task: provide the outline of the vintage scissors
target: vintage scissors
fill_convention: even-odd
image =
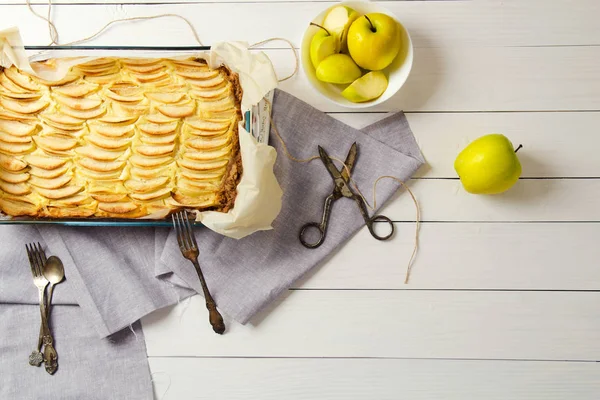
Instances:
[[[305,224],[301,229],[299,236],[300,241],[306,248],[317,248],[323,243],[325,239],[332,206],[333,202],[343,197],[352,199],[356,202],[368,228],[372,236],[379,240],[387,240],[394,234],[394,226],[392,222],[388,217],[380,215],[369,217],[368,209],[363,198],[354,192],[349,184],[350,180],[349,173],[353,170],[357,155],[357,145],[355,142],[351,147],[346,158],[345,163],[347,169],[343,167],[341,171],[337,169],[332,160],[321,146],[318,147],[320,157],[334,181],[335,186],[333,191],[325,200],[322,219],[321,223],[313,222]],[[387,222],[391,230],[387,235],[381,236],[376,233],[373,226],[375,222]],[[309,228],[316,228],[319,232],[319,239],[313,243],[309,243],[304,239],[305,234]]]

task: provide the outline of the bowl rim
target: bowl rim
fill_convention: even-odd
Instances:
[[[320,90],[312,81],[312,79],[305,67],[305,62],[307,59],[311,66],[310,54],[306,54],[304,50],[304,45],[310,30],[310,26],[304,30],[301,41],[300,52],[300,66],[308,81],[312,90],[333,104],[346,108],[353,109],[360,109],[373,107],[389,100],[404,86],[412,70],[414,62],[414,49],[410,33],[403,23],[399,20],[395,14],[385,7],[379,4],[368,1],[341,1],[324,9],[318,14],[312,18],[310,22],[313,22],[328,10],[334,7],[342,5],[351,7],[358,5],[364,7],[370,7],[374,9],[368,12],[381,12],[386,14],[393,18],[402,28],[406,36],[408,44],[407,59],[397,67],[407,65],[406,77],[397,88],[387,97],[383,99],[385,92],[378,98],[366,102],[358,103],[343,103],[336,100]],[[410,64],[405,64],[408,60]]]

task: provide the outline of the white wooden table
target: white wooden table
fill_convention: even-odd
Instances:
[[[282,84],[282,88],[357,128],[382,118],[383,112],[403,109],[429,163],[410,184],[423,209],[421,248],[410,285],[403,284],[406,261],[413,246],[414,209],[408,195],[400,194],[384,211],[397,222],[398,237],[390,243],[375,242],[364,229],[333,257],[245,327],[228,320],[228,333],[221,337],[211,332],[201,297],[152,315],[143,320],[156,397],[167,399],[600,399],[600,68],[600,4],[597,0],[507,1],[386,1],[410,32],[415,46],[415,64],[409,80],[399,95],[377,109],[350,113],[315,96],[302,74]],[[334,2],[310,1],[195,1],[184,4],[150,0],[138,5],[82,0],[55,6],[53,15],[64,43],[91,34],[111,19],[171,12],[184,15],[192,21],[206,44],[228,39],[255,42],[274,36],[287,37],[298,46],[307,21]],[[524,175],[513,190],[501,196],[487,197],[465,194],[451,166],[457,153],[470,140],[490,132],[501,132],[525,146],[520,152]],[[116,25],[93,44],[194,45],[193,37],[177,19]],[[47,44],[47,26],[28,12],[23,0],[4,0],[0,6],[0,27],[18,22],[27,45]],[[266,49],[281,77],[289,73],[294,65],[289,51],[274,44]]]

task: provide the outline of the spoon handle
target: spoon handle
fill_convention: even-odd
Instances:
[[[58,368],[58,356],[53,346],[51,336],[45,338],[49,341],[45,344],[44,351],[44,355],[45,369],[51,376],[55,373]]]

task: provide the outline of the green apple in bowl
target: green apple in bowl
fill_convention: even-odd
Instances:
[[[338,51],[347,51],[346,40],[348,31],[352,23],[359,17],[359,13],[350,7],[341,5],[331,8],[323,20],[323,27],[329,31],[333,35],[337,36],[339,40],[339,46]]]
[[[455,161],[454,166],[463,186],[469,193],[478,194],[496,194],[504,192],[513,186],[518,180],[522,171],[521,165],[516,153],[523,146],[520,146],[515,150],[510,140],[502,134],[490,134],[481,137],[470,143],[458,156]]]
[[[319,27],[320,29],[312,38],[310,46],[310,54],[311,62],[316,69],[321,62],[327,57],[338,52],[339,46],[339,40],[336,36],[331,34],[329,30],[315,23],[311,23],[311,25]]]
[[[353,22],[349,29],[347,36],[347,41],[349,53],[352,58],[360,67],[370,70],[382,70],[391,64],[398,54],[402,45],[402,29],[397,21],[389,15],[381,13],[370,13],[360,17]]]
[[[320,62],[316,70],[316,75],[319,80],[324,82],[338,84],[348,84],[353,82],[363,74],[360,69],[352,59],[351,57],[345,54],[338,53],[329,56]]]
[[[380,71],[372,71],[359,78],[342,91],[342,96],[353,103],[358,103],[370,101],[379,97],[384,93],[388,85],[388,80],[384,73]]]

